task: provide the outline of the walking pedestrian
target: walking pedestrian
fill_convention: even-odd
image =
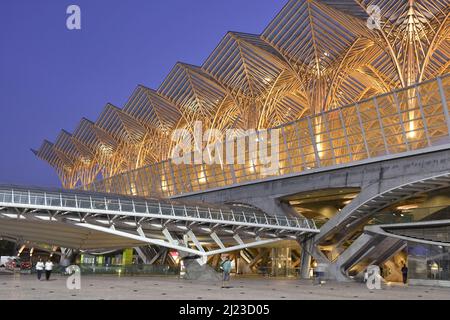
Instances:
[[[37,263],[35,269],[36,267],[37,277],[40,282],[42,275],[42,274],[44,271],[45,266],[44,263],[40,257],[39,260]]]
[[[403,283],[406,285],[408,281],[408,274],[409,270],[405,262],[403,265],[403,268],[401,270],[403,279]]]
[[[227,256],[223,262],[222,261],[221,267],[223,271],[223,287],[225,287],[225,282],[229,282],[230,280],[230,275],[232,267],[230,258]]]
[[[49,281],[50,279],[53,268],[53,264],[51,260],[49,259],[45,264],[45,271],[46,277],[46,281]]]

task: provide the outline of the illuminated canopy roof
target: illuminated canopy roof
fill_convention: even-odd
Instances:
[[[204,126],[223,130],[227,128],[258,129],[269,128],[315,114],[427,80],[449,72],[450,41],[449,4],[447,0],[290,0],[261,35],[229,32],[200,68],[178,62],[157,91],[139,85],[123,109],[108,104],[95,124],[83,118],[74,134],[63,131],[54,144],[47,141],[34,153],[55,168],[66,188],[92,183],[99,175],[106,178],[153,163],[165,160],[169,157],[171,149],[171,132],[178,128],[193,129],[194,121],[201,120]],[[368,25],[370,5],[377,5],[381,10],[381,29],[371,30]]]

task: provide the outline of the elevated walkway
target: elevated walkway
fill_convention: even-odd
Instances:
[[[11,238],[49,244],[66,248],[90,250],[95,249],[105,249],[154,245],[184,252],[193,255],[205,258],[209,256],[277,242],[284,239],[300,239],[307,234],[314,234],[319,232],[313,221],[308,219],[271,217],[260,211],[244,207],[219,206],[202,203],[179,202],[123,196],[105,195],[96,193],[25,188],[12,186],[2,186],[0,190],[0,235]]]

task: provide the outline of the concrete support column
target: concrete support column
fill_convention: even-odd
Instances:
[[[312,259],[311,253],[313,249],[314,243],[313,239],[308,239],[310,240],[304,240],[300,243],[302,251],[301,254],[301,263],[300,268],[301,266],[300,275],[301,279],[310,279],[310,270]]]
[[[219,281],[222,279],[222,275],[216,271],[211,266],[206,263],[201,265],[198,261],[199,257],[194,255],[183,252],[179,252],[182,261],[184,265],[185,273],[183,279],[188,280],[214,281]]]
[[[64,267],[67,267],[76,262],[77,261],[75,261],[78,254],[78,252],[74,250],[65,248],[60,248],[61,252],[60,261],[60,265]]]

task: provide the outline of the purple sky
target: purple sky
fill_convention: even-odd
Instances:
[[[215,47],[227,31],[238,31],[259,34],[287,1],[281,0],[130,0],[126,1],[108,0],[0,0],[0,9],[0,183],[42,186],[60,186],[54,170],[31,154],[30,148],[38,148],[44,139],[54,141],[61,129],[73,131],[83,116],[95,121],[107,102],[122,107],[139,83],[156,89],[177,61],[200,65]],[[66,27],[66,8],[71,4],[80,5],[82,12],[82,31],[69,31]]]

